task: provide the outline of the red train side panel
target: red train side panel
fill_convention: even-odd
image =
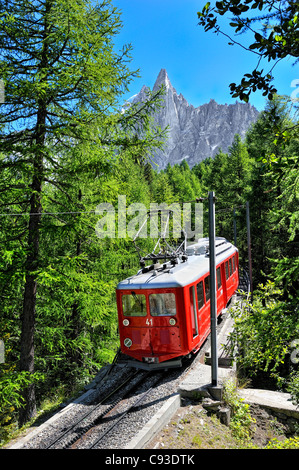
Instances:
[[[209,279],[209,274],[205,275],[193,284],[185,287],[185,307],[186,317],[188,317],[188,311],[191,318],[192,328],[188,328],[188,323],[186,320],[186,331],[189,333],[188,338],[189,339],[188,346],[189,351],[197,351],[210,333],[210,302]],[[238,258],[236,253],[225,262],[218,264],[216,268],[217,311],[217,316],[219,316],[237,289],[239,284],[238,265]],[[232,266],[232,270],[228,272],[228,277],[226,277],[225,270],[225,263]],[[194,310],[194,303],[196,307]]]

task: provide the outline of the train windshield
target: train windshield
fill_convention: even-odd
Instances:
[[[150,312],[152,316],[177,315],[176,314],[176,308],[175,293],[164,293],[162,294],[150,294],[149,297]]]
[[[146,299],[145,295],[141,294],[136,294],[135,292],[131,292],[130,294],[123,295],[122,298],[122,302],[123,312],[124,316],[145,316],[147,315],[146,304]]]

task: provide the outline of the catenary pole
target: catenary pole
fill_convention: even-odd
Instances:
[[[217,338],[217,332],[216,328],[217,324],[217,308],[216,285],[216,264],[215,241],[215,196],[214,192],[209,192],[208,198],[209,204],[209,252],[210,274],[210,312],[211,334],[211,354],[212,366],[211,370],[212,376],[212,386],[218,386],[218,361]]]

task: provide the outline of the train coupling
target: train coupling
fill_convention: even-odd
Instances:
[[[158,364],[159,362],[159,358],[157,357],[143,357],[143,362],[147,363],[148,364]]]

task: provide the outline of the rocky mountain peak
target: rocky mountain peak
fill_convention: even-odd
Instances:
[[[213,98],[207,103],[196,108],[189,104],[182,94],[178,95],[171,83],[166,70],[162,68],[159,73],[152,91],[157,91],[163,84],[166,90],[163,98],[164,104],[155,114],[154,120],[161,128],[170,127],[164,151],[157,151],[154,156],[154,160],[160,169],[165,169],[169,162],[172,165],[186,160],[190,167],[209,157],[213,157],[221,150],[226,152],[231,145],[237,133],[243,139],[251,124],[258,118],[259,113],[251,104],[238,102],[230,105],[220,105]],[[134,98],[134,102],[140,102],[145,100],[147,87],[143,86],[140,92]]]
[[[170,89],[175,92],[176,92],[171,83],[166,70],[162,68],[159,73],[153,88],[153,91],[158,91],[161,87],[163,85],[165,86],[166,90]]]

